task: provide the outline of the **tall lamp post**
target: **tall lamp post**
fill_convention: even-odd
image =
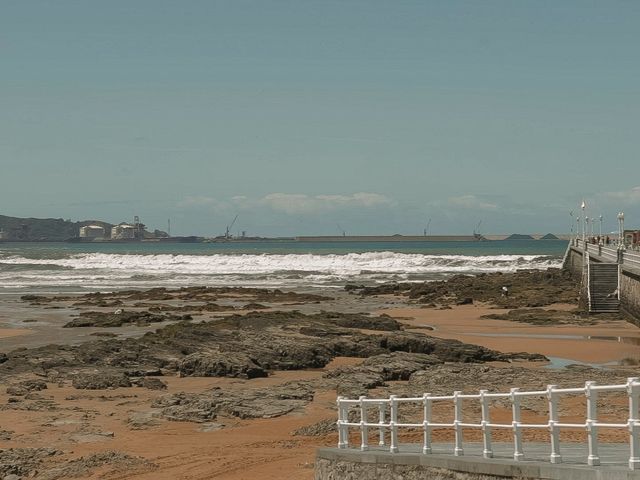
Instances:
[[[569,212],[570,218],[570,238],[574,237],[573,236],[573,211],[571,211]]]
[[[584,229],[586,233],[585,232],[585,237],[583,240],[585,241],[585,245],[586,247],[587,238],[590,236],[589,231],[589,227],[590,219],[587,215],[585,218],[585,227]]]
[[[576,219],[576,233],[575,240],[576,246],[578,245],[578,241],[580,233],[579,234],[580,228],[581,217],[579,215]]]
[[[599,218],[599,235],[601,239],[602,237],[602,229],[603,215],[600,215]]]
[[[619,224],[618,245],[618,249],[622,251],[625,250],[624,231],[624,214],[623,212],[619,212],[617,216],[617,217]]]
[[[583,219],[582,228],[582,238],[583,248],[586,248],[586,225],[585,223],[587,220],[585,214],[586,205],[583,199],[581,206],[582,212],[582,221]]]

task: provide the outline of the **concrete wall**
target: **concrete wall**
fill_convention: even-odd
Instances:
[[[296,237],[296,241],[303,242],[391,242],[430,242],[453,241],[479,241],[479,239],[473,236],[436,236],[432,235],[426,236],[413,236],[391,235],[389,236],[302,236]]]
[[[584,310],[588,310],[588,291],[586,270],[583,269],[583,257],[582,253],[573,249],[570,249],[565,259],[565,262],[562,268],[568,269],[576,279],[580,280],[580,286],[579,307]]]
[[[564,268],[569,270],[577,278],[581,278],[582,274],[582,269],[583,261],[582,254],[572,249],[571,249],[568,254],[565,261]]]
[[[640,324],[640,271],[631,269],[623,266],[622,275],[620,279],[620,303],[622,311],[633,320],[635,324]],[[569,270],[577,278],[581,279],[580,296],[580,304],[581,308],[589,308],[586,304],[587,295],[586,274],[582,268],[583,263],[582,252],[572,249],[568,253],[563,267]],[[591,261],[595,262],[602,261],[592,254]]]
[[[623,268],[622,275],[620,279],[621,308],[626,314],[634,319],[636,324],[640,322],[640,272],[638,272]]]
[[[416,465],[400,465],[373,463],[362,463],[343,461],[336,461],[318,458],[316,462],[315,480],[442,480],[503,480],[509,477],[459,472],[438,468]]]
[[[386,450],[372,450],[363,452],[353,449],[322,448],[317,451],[315,466],[315,480],[503,480],[507,479],[518,480],[640,480],[640,471],[630,471],[627,466],[629,447],[625,444],[611,444],[607,451],[606,455],[611,464],[598,467],[591,467],[574,461],[584,462],[585,445],[575,447],[573,460],[565,463],[551,464],[548,460],[549,445],[540,443],[527,443],[527,450],[533,458],[518,463],[508,456],[497,458],[485,459],[478,455],[472,456],[454,456],[450,454],[390,453]],[[512,443],[506,443],[501,446],[512,450]],[[543,461],[533,459],[542,454]],[[477,445],[479,455],[481,445]],[[565,457],[568,451],[565,447]]]

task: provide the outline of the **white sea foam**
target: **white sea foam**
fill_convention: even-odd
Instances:
[[[376,274],[406,274],[453,273],[508,272],[526,268],[539,269],[559,266],[560,262],[556,257],[529,255],[499,255],[481,256],[409,254],[389,252],[358,253],[318,255],[314,254],[293,254],[183,255],[134,255],[97,253],[77,254],[66,258],[54,259],[36,259],[17,256],[0,259],[0,264],[23,265],[28,270],[29,265],[39,266],[46,265],[66,268],[55,276],[61,279],[74,276],[73,271],[90,271],[95,275],[122,273],[126,272],[130,275],[155,275],[159,274],[182,275],[266,275],[296,273],[343,277]]]
[[[58,291],[99,290],[105,291],[124,288],[176,287],[194,285],[244,286],[278,288],[314,287],[332,288],[341,287],[348,282],[372,284],[394,281],[419,281],[439,279],[458,273],[510,272],[519,269],[542,269],[561,266],[558,257],[527,255],[503,255],[479,256],[411,254],[387,252],[368,252],[343,254],[271,254],[155,255],[89,253],[69,255],[63,258],[45,259],[0,255],[0,283],[3,291]]]

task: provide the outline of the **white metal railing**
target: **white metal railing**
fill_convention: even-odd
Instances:
[[[512,431],[514,446],[513,458],[517,461],[524,460],[523,439],[523,429],[549,429],[551,450],[550,463],[562,463],[560,445],[560,428],[585,429],[588,437],[588,465],[595,466],[600,464],[598,428],[621,429],[628,431],[630,452],[628,463],[630,469],[635,470],[640,468],[639,422],[640,380],[633,376],[623,385],[598,385],[594,382],[586,382],[583,388],[559,388],[555,385],[550,385],[543,391],[522,391],[518,388],[512,388],[509,393],[492,393],[483,389],[477,394],[465,394],[457,390],[452,395],[434,396],[427,393],[420,397],[404,398],[392,395],[387,399],[373,399],[362,396],[358,399],[348,399],[341,397],[337,398],[338,416],[337,426],[339,435],[338,447],[344,449],[349,447],[349,427],[357,427],[360,432],[360,450],[369,450],[369,428],[378,429],[379,446],[386,446],[386,431],[390,436],[389,451],[396,454],[399,450],[398,429],[423,429],[422,454],[432,454],[431,434],[433,429],[454,429],[454,456],[464,455],[463,429],[480,429],[483,437],[483,457],[493,458],[492,441],[492,429],[508,429]],[[625,392],[628,397],[628,419],[623,423],[598,422],[597,400],[600,392]],[[584,423],[564,423],[559,420],[558,402],[562,395],[586,395],[586,411]],[[544,397],[548,403],[548,422],[540,424],[526,424],[521,421],[521,399],[527,397]],[[492,423],[490,416],[490,402],[497,399],[509,399],[512,407],[512,423]],[[421,406],[423,421],[418,423],[403,423],[398,421],[398,408],[403,402]],[[453,402],[454,421],[449,423],[434,422],[432,416],[433,402]],[[468,423],[463,420],[463,400],[475,400],[480,402],[481,416],[479,423]],[[360,418],[358,422],[349,421],[349,410],[354,407],[358,409]],[[369,413],[374,407],[379,421],[369,421]]]
[[[592,308],[591,295],[591,291],[590,270],[590,257],[588,249],[585,253],[586,263],[587,276],[586,285],[588,301],[588,308],[591,313]]]
[[[631,253],[630,251],[626,250],[623,254],[623,262],[622,260],[623,265],[627,265],[640,269],[640,254],[636,253]]]
[[[618,245],[614,242],[608,245],[600,245],[592,243],[583,243],[581,239],[577,239],[572,244],[577,248],[581,248],[591,255],[595,255],[614,262],[618,262],[619,254]],[[628,245],[621,253],[622,260],[622,264],[633,268],[640,269],[640,252],[630,249]]]

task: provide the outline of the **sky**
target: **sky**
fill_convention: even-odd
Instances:
[[[267,0],[109,0],[0,0],[0,215],[126,221],[137,215],[151,228],[165,229],[170,218],[173,234],[218,235],[238,215],[234,229],[251,235],[358,234],[422,234],[429,223],[429,233],[470,234],[479,224],[481,233],[569,232],[584,197],[590,217],[603,216],[604,231],[616,230],[616,212],[623,210],[628,226],[640,226],[640,2],[573,0],[489,1]]]

